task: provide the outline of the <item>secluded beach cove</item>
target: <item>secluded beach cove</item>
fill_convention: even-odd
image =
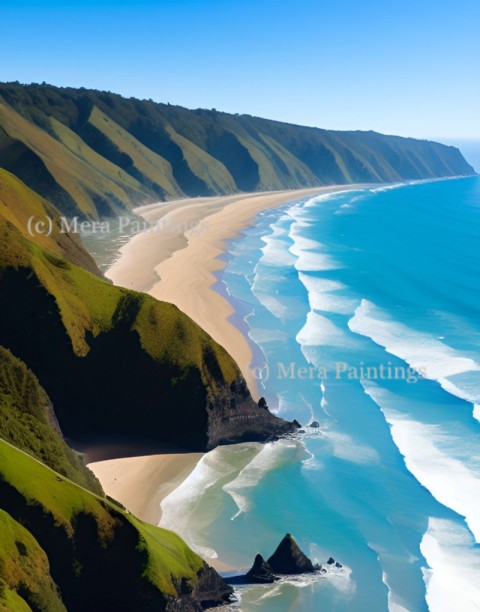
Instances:
[[[249,369],[252,358],[252,351],[248,340],[231,319],[234,309],[224,296],[213,287],[217,281],[216,274],[224,268],[225,261],[222,256],[229,242],[252,224],[259,212],[317,195],[357,189],[359,185],[349,185],[277,192],[241,194],[231,196],[187,199],[150,205],[136,209],[135,213],[148,221],[152,229],[136,234],[121,248],[119,258],[105,274],[114,284],[150,294],[158,299],[175,304],[203,328],[233,356],[246,378],[253,396],[258,398],[258,391]],[[121,502],[130,511],[145,521],[158,524],[161,517],[161,503],[193,470],[201,455],[197,453],[182,453],[175,449],[142,449],[137,446],[117,444],[114,448],[102,443],[83,450],[89,466],[99,479],[106,493]],[[224,565],[216,559],[208,559],[219,568],[225,569]]]
[[[256,552],[271,554],[284,534],[290,531],[313,561],[324,565],[331,555],[343,565],[335,575],[240,589],[241,609],[248,612],[258,609],[418,611],[478,610],[480,565],[479,470],[480,359],[478,329],[480,186],[478,177],[387,185],[342,187],[171,202],[137,210],[157,230],[140,233],[125,244],[108,275],[115,283],[144,291],[175,304],[211,334],[238,362],[255,397],[263,395],[273,412],[303,425],[299,432],[273,443],[221,446],[203,455],[184,454],[180,448],[121,446],[114,451],[101,445],[86,449],[87,459],[108,493],[145,520],[178,532],[193,549],[221,571],[249,567]]]

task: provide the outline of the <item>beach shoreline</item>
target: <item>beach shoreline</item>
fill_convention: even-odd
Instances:
[[[245,194],[221,197],[189,199],[150,205],[136,209],[135,213],[146,219],[151,225],[160,227],[160,231],[146,231],[134,236],[121,250],[119,258],[105,274],[114,284],[147,293],[160,300],[172,303],[189,316],[215,340],[229,352],[239,366],[255,399],[260,396],[250,369],[253,354],[250,342],[244,331],[235,325],[235,311],[225,296],[218,291],[218,275],[227,265],[224,255],[230,242],[251,226],[257,214],[264,210],[277,208],[302,199],[343,191],[360,189],[366,185],[340,185],[292,191]],[[158,525],[161,518],[161,502],[181,484],[195,468],[203,454],[176,451],[142,452],[141,448],[132,453],[132,448],[123,447],[114,449],[100,446],[86,453],[86,462],[100,481],[106,493],[121,503],[131,512],[143,520]],[[210,558],[206,561],[220,571],[236,570],[217,559]]]
[[[168,495],[191,473],[203,455],[199,452],[190,452],[183,448],[174,445],[153,440],[94,437],[80,441],[69,440],[69,444],[82,457],[83,461],[99,480],[106,495],[119,502],[130,512],[142,520],[158,526],[161,518],[161,502]]]
[[[250,391],[255,400],[259,400],[259,392],[251,368],[253,353],[249,340],[233,321],[234,309],[225,297],[216,290],[217,274],[226,267],[226,260],[222,258],[231,240],[237,237],[252,224],[257,214],[264,210],[277,208],[304,198],[324,195],[341,191],[358,190],[366,185],[338,185],[297,190],[274,192],[265,192],[206,198],[197,198],[157,204],[137,208],[135,212],[157,227],[157,231],[146,231],[135,236],[121,249],[119,258],[105,274],[114,284],[147,293],[160,300],[174,304],[201,327],[233,357],[247,382]]]
[[[202,453],[168,453],[164,454],[141,455],[111,459],[87,463],[87,465],[99,480],[106,494],[122,504],[130,512],[143,521],[156,525],[161,521],[161,502],[167,496],[187,478],[203,455]]]

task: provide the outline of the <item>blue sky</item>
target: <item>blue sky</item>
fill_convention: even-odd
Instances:
[[[415,0],[394,1],[254,0],[137,0],[62,0],[56,1],[0,0],[0,80],[89,87],[196,108],[201,107],[250,114],[296,123],[334,129],[372,129],[380,132],[429,138],[480,138],[480,3],[476,0]]]

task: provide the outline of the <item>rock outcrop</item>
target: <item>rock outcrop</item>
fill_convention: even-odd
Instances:
[[[0,293],[7,298],[0,300],[0,344],[8,349],[34,372],[53,404],[56,417],[65,436],[80,446],[83,440],[105,436],[120,439],[132,438],[169,443],[196,451],[210,450],[218,445],[248,441],[269,441],[296,430],[298,424],[285,421],[254,401],[236,364],[226,351],[175,306],[157,301],[150,297],[113,286],[25,239],[0,212]]]
[[[0,439],[0,592],[0,610],[42,610],[50,612],[120,611],[197,612],[215,606],[229,603],[233,589],[174,533],[143,522],[106,500],[92,494]]]
[[[301,550],[295,540],[290,534],[286,535],[277,548],[273,555],[268,559],[268,563],[274,572],[280,574],[294,574],[311,573],[320,568],[315,568],[312,562]]]
[[[250,583],[257,583],[259,584],[272,583],[279,579],[274,575],[271,567],[264,559],[261,554],[257,554],[254,563],[252,567],[246,575],[246,577]]]
[[[246,574],[238,576],[233,576],[225,578],[229,584],[270,584],[280,579],[281,576],[302,574],[318,572],[326,572],[320,565],[314,564],[302,551],[290,533],[285,536],[271,557],[266,561],[260,553],[256,555],[253,566]],[[336,562],[330,557],[327,563],[334,564],[338,568],[342,567],[341,563]]]

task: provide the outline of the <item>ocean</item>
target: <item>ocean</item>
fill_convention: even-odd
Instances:
[[[480,177],[384,186],[319,196],[258,214],[255,225],[229,244],[227,268],[218,276],[218,289],[227,295],[250,338],[255,357],[254,376],[271,409],[284,418],[299,420],[303,430],[288,439],[263,445],[249,444],[218,448],[206,454],[186,481],[162,502],[162,526],[173,528],[198,552],[237,568],[250,567],[257,552],[270,557],[284,535],[290,532],[312,560],[324,564],[331,555],[343,565],[324,574],[283,580],[273,586],[256,586],[239,589],[236,610],[274,611],[467,612],[480,609],[480,230]]]

